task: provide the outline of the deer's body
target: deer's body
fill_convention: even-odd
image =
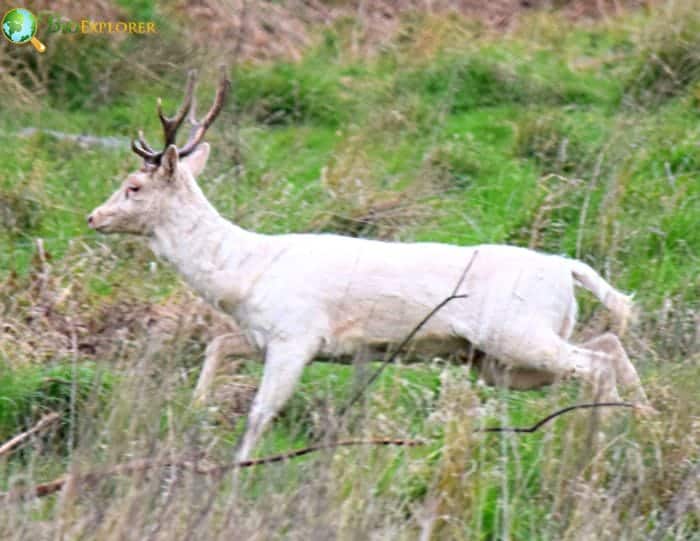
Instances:
[[[562,327],[571,328],[576,310],[573,269],[578,262],[521,248],[501,245],[466,247],[434,243],[392,243],[330,235],[260,235],[239,228],[209,209],[206,218],[193,211],[184,220],[168,222],[166,231],[157,229],[150,242],[155,253],[172,263],[192,288],[217,308],[233,316],[254,346],[263,351],[273,341],[306,338],[320,356],[352,356],[365,347],[378,353],[399,342],[431,309],[452,293],[475,250],[479,253],[459,292],[468,296],[451,302],[431,318],[418,335],[414,350],[421,355],[421,342],[427,342],[429,352],[439,355],[453,354],[456,343],[466,340],[475,347],[493,354],[502,342],[504,324],[527,331],[528,326],[546,325],[562,335]]]
[[[617,399],[616,382],[634,387],[640,400],[646,400],[636,373],[616,336],[607,334],[579,347],[568,342],[576,317],[575,283],[585,286],[622,320],[628,315],[632,303],[583,262],[504,245],[458,246],[434,243],[391,243],[329,235],[262,235],[244,230],[221,217],[207,200],[195,181],[208,157],[209,145],[189,142],[181,158],[172,143],[162,152],[150,154],[147,143],[134,149],[146,159],[147,167],[127,178],[125,185],[89,217],[90,226],[105,232],[129,232],[148,236],[153,251],[173,264],[192,288],[217,308],[231,315],[265,359],[264,377],[253,404],[238,456],[247,457],[268,423],[291,395],[305,365],[316,356],[347,357],[371,355],[395,347],[425,316],[460,284],[458,293],[467,297],[453,300],[433,316],[418,333],[410,351],[417,356],[449,356],[475,349],[487,355],[477,363],[488,383],[531,389],[571,375],[592,383],[604,399]],[[205,366],[203,373],[211,375],[215,366]],[[469,272],[460,280],[471,260]]]

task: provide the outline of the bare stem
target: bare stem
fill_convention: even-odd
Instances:
[[[61,417],[57,412],[51,412],[44,416],[30,429],[15,436],[0,446],[0,457],[10,453],[18,446],[33,435],[41,431],[55,422]]]

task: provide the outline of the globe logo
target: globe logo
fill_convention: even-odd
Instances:
[[[11,43],[18,44],[23,44],[29,42],[33,45],[38,52],[43,53],[46,49],[45,45],[35,37],[37,29],[37,21],[35,15],[31,12],[23,8],[15,8],[8,11],[3,17],[0,26],[3,34]]]

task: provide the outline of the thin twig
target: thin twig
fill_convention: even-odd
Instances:
[[[603,407],[618,407],[637,408],[636,404],[625,402],[602,402],[600,403],[586,403],[569,406],[556,411],[542,419],[530,427],[489,427],[478,429],[479,432],[503,432],[526,433],[532,433],[536,431],[545,424],[557,417],[571,411],[578,409],[589,409]]]
[[[303,448],[275,455],[254,459],[250,459],[220,466],[215,466],[197,471],[197,473],[209,475],[217,475],[236,468],[244,468],[284,461],[290,459],[295,458],[321,450],[341,447],[365,445],[384,446],[405,446],[412,447],[425,445],[425,441],[405,439],[389,439],[383,438],[378,439],[340,440],[340,441],[316,444]]]
[[[39,432],[55,422],[61,417],[57,412],[51,412],[43,417],[30,429],[15,436],[0,446],[0,457],[10,453],[18,446],[33,435]]]

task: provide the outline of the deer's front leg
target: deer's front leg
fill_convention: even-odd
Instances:
[[[241,332],[233,332],[217,336],[208,346],[205,353],[205,361],[198,380],[194,393],[194,402],[197,404],[204,404],[209,397],[209,392],[212,386],[216,372],[221,360],[229,356],[233,356],[237,358],[243,358],[258,357],[258,352],[250,345]]]
[[[237,460],[246,460],[257,443],[266,427],[287,401],[291,395],[299,380],[306,363],[311,360],[316,352],[316,344],[280,342],[268,345],[265,354],[265,363],[263,376],[260,387],[257,392],[247,419],[244,435],[240,441],[236,456]]]

